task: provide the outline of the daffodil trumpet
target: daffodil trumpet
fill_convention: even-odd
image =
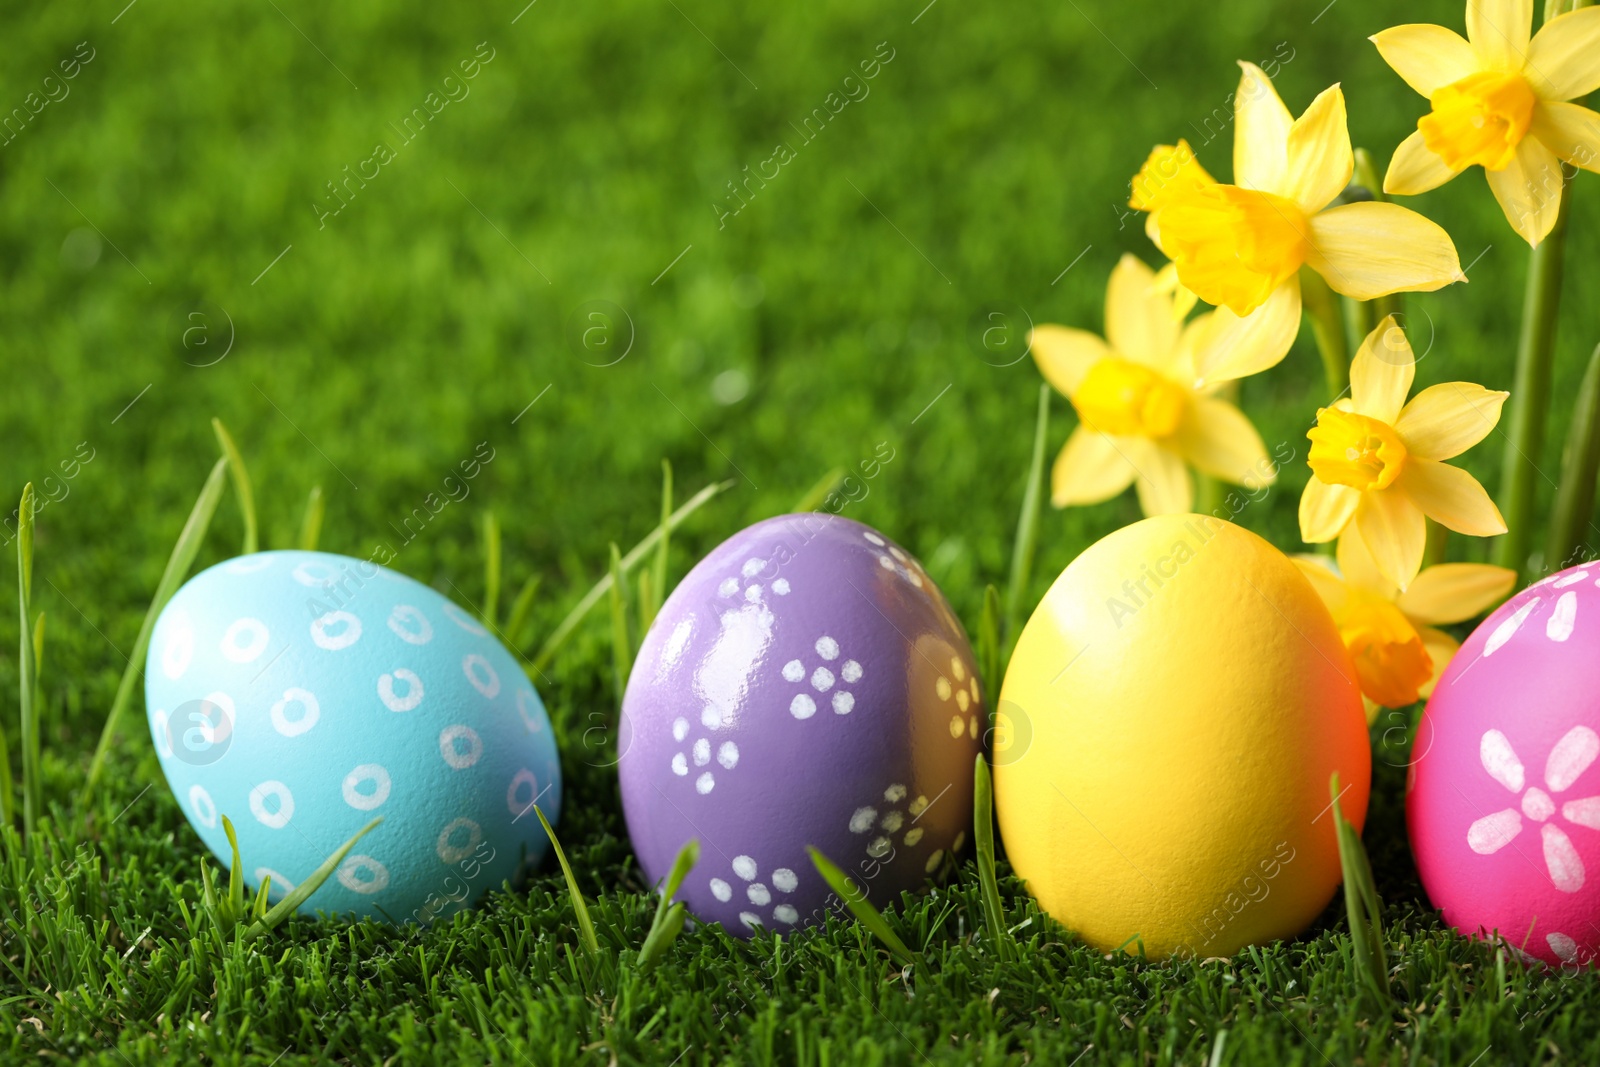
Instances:
[[[1364,301],[1402,291],[1432,291],[1464,278],[1454,245],[1443,229],[1415,212],[1384,202],[1337,203],[1352,177],[1354,162],[1342,92],[1337,84],[1322,92],[1298,119],[1292,117],[1264,71],[1242,62],[1243,76],[1235,98],[1234,184],[1220,183],[1205,171],[1186,142],[1157,146],[1133,180],[1130,206],[1148,213],[1147,233],[1172,261],[1182,286],[1216,308],[1210,337],[1198,349],[1197,372],[1206,380],[1236,379],[1280,363],[1298,334],[1302,309],[1301,268],[1310,268],[1335,292]]]
[[[1278,472],[1254,427],[1235,405],[1220,396],[1226,380],[1201,380],[1195,369],[1197,350],[1211,334],[1213,313],[1202,313],[1185,323],[1183,313],[1192,301],[1135,256],[1124,255],[1111,274],[1107,289],[1104,338],[1081,329],[1041,324],[1030,334],[1030,350],[1046,380],[1072,402],[1080,421],[1052,467],[1051,500],[1058,507],[1097,503],[1115,497],[1133,484],[1146,516],[1190,512],[1194,498],[1191,469],[1229,483],[1257,487],[1272,483]]]
[[[1465,451],[1495,429],[1507,393],[1460,381],[1435,385],[1408,399],[1415,372],[1415,357],[1405,333],[1390,316],[1363,341],[1351,365],[1350,395],[1320,410],[1310,432],[1307,460],[1312,472],[1299,504],[1301,538],[1312,544],[1330,542],[1350,530],[1363,541],[1379,572],[1400,590],[1406,589],[1421,567],[1426,539],[1426,518],[1431,518],[1452,530],[1475,536],[1495,536],[1507,530],[1501,515],[1480,484],[1468,472],[1443,462]]]
[[[1467,0],[1465,39],[1448,28],[1427,24],[1401,25],[1371,37],[1384,60],[1415,90],[1428,99],[1431,109],[1393,155],[1383,186],[1387,194],[1414,195],[1433,189],[1473,166],[1480,166],[1511,227],[1532,246],[1537,246],[1556,226],[1565,179],[1562,163],[1600,173],[1600,114],[1573,102],[1600,87],[1600,8],[1566,2],[1556,8],[1578,8],[1548,19],[1537,34],[1532,34],[1533,0]]]
[[[1517,576],[1508,569],[1485,564],[1447,563],[1426,567],[1403,591],[1382,572],[1360,537],[1348,532],[1337,543],[1337,568],[1325,556],[1301,555],[1294,559],[1331,612],[1357,673],[1370,723],[1380,707],[1401,708],[1428,696],[1460,645],[1452,636],[1438,627],[1472,619],[1495,605],[1511,592]]]

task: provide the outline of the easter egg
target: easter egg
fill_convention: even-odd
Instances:
[[[1498,938],[1529,955],[1553,964],[1587,966],[1600,948],[1600,710],[1600,566],[1588,563],[1548,577],[1506,601],[1471,634],[1442,675],[1419,723],[1408,774],[1406,804],[1408,830],[1419,875],[1429,897],[1452,927],[1469,936]]]
[[[1099,950],[1210,957],[1301,931],[1326,907],[1342,877],[1330,797],[1330,776],[1339,773],[1342,813],[1359,828],[1365,818],[1371,757],[1358,684],[1333,620],[1307,579],[1272,545],[1236,525],[1204,515],[1152,517],[1115,532],[1084,551],[1058,576],[1020,635],[1003,684],[996,716],[994,798],[1008,858],[1044,910]]]
[[[697,838],[700,860],[679,894],[693,915],[743,936],[758,928],[782,931],[817,920],[838,903],[808,857],[812,845],[845,870],[878,907],[933,875],[963,847],[971,823],[973,766],[985,727],[984,701],[969,643],[947,602],[917,560],[878,531],[844,517],[814,513],[774,517],[743,530],[710,553],[678,584],[646,634],[626,687],[619,741],[619,774],[627,825],[643,871],[652,882],[666,877],[681,846]]]
[[[372,819],[383,817],[299,910],[422,922],[461,910],[541,858],[548,841],[532,809],[536,802],[553,822],[559,813],[562,782],[550,725],[541,700],[514,658],[477,619],[431,588],[369,561],[318,552],[272,551],[232,559],[197,574],[165,605],[154,630],[145,670],[149,726],[166,779],[195,831],[225,867],[232,863],[222,817],[236,828],[245,882],[254,888],[270,877],[269,899],[280,900]]]

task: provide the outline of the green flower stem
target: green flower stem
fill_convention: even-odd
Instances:
[[[1424,569],[1445,562],[1450,533],[1449,529],[1431,519],[1425,519],[1426,527],[1426,538],[1423,565]]]
[[[1319,274],[1305,267],[1300,273],[1303,306],[1306,318],[1310,325],[1323,362],[1327,389],[1330,401],[1342,395],[1348,387],[1348,373],[1349,359],[1344,321],[1337,298]]]
[[[1600,346],[1596,346],[1580,386],[1565,446],[1557,496],[1549,524],[1549,536],[1544,564],[1552,569],[1564,566],[1577,554],[1586,559],[1594,552],[1589,540],[1590,524],[1600,468]]]
[[[1548,406],[1571,188],[1569,182],[1562,185],[1558,218],[1552,231],[1530,254],[1514,382],[1512,389],[1499,506],[1509,530],[1496,544],[1496,562],[1517,572],[1519,583],[1527,570],[1533,530],[1534,507]]]

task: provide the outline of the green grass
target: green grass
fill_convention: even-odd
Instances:
[[[1600,1058],[1600,991],[1593,977],[1533,972],[1444,930],[1422,896],[1404,839],[1403,734],[1383,719],[1366,841],[1381,898],[1396,1015],[1369,1015],[1340,899],[1305,937],[1219,960],[1154,964],[1096,954],[1039,915],[1000,858],[998,892],[1016,948],[994,953],[975,865],[885,910],[893,931],[925,961],[905,972],[859,922],[754,943],[687,928],[647,967],[638,956],[658,909],[628,851],[612,764],[616,708],[607,611],[596,609],[536,675],[560,739],[566,788],[560,833],[604,961],[587,967],[569,895],[553,861],[525,888],[427,930],[289,920],[269,935],[220,944],[192,922],[210,862],[166,788],[138,713],[124,715],[89,805],[76,800],[169,555],[217,452],[218,417],[248,465],[260,545],[368,554],[476,455],[479,473],[398,553],[397,570],[486,604],[485,511],[497,516],[502,590],[537,589],[513,615],[530,658],[609,568],[609,545],[638,545],[658,525],[663,458],[682,496],[731,481],[671,532],[671,577],[747,522],[781,511],[842,469],[849,513],[917,551],[975,635],[990,584],[1005,589],[1031,452],[1038,374],[980,340],[1018,336],[1028,319],[1099,327],[1105,277],[1123,250],[1156,259],[1124,203],[1128,179],[1154,142],[1186,134],[1213,173],[1228,173],[1230,131],[1210,139],[1238,77],[1233,59],[1280,57],[1279,88],[1297,112],[1327,83],[1344,83],[1355,139],[1383,161],[1423,107],[1363,38],[1400,19],[1462,25],[1459,1],[1208,4],[787,3],[744,7],[700,0],[407,5],[96,3],[8,8],[0,113],[9,113],[86,40],[94,57],[0,154],[0,488],[12,500],[30,480],[39,497],[31,610],[50,619],[39,706],[42,830],[0,848],[0,1050],[6,1062],[179,1063],[959,1062],[1264,1064],[1597,1062]],[[1421,387],[1458,378],[1509,387],[1526,257],[1475,173],[1411,203],[1451,230],[1473,283],[1408,300]],[[1241,387],[1269,450],[1295,449],[1279,484],[1236,520],[1293,550],[1307,426],[1324,387],[1309,330],[1283,365]],[[1600,330],[1594,265],[1600,256],[1600,180],[1577,182],[1539,507],[1549,506],[1570,404]],[[727,188],[887,42],[878,77],[726,225]],[[1087,544],[1138,515],[1132,494],[1099,508],[1043,513],[1024,606]],[[402,145],[396,126],[487,40],[472,91]],[[382,138],[396,157],[318,229],[328,183],[370,158]],[[195,566],[227,558],[249,537],[238,501],[216,511]],[[0,611],[0,693],[20,693],[21,615]],[[1464,465],[1496,484],[1499,438],[1468,454]],[[1047,457],[1076,423],[1055,397]],[[19,778],[15,705],[0,705]],[[1484,558],[1484,546],[1456,537],[1451,558]]]

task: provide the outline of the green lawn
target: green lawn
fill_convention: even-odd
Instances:
[[[1366,840],[1384,898],[1401,1012],[1379,1020],[1362,1010],[1340,903],[1304,938],[1219,960],[1153,964],[1101,957],[1037,914],[1014,879],[1001,886],[1024,958],[1001,962],[986,942],[976,873],[903,900],[890,919],[928,964],[904,975],[855,923],[757,944],[691,930],[650,975],[632,965],[655,904],[630,856],[607,746],[616,701],[601,613],[578,631],[540,684],[562,745],[566,793],[561,834],[602,930],[603,964],[586,970],[559,870],[431,930],[295,922],[247,948],[191,934],[203,850],[164,784],[136,702],[90,808],[74,800],[152,590],[215,453],[210,417],[226,421],[251,464],[267,547],[292,544],[312,485],[327,495],[322,548],[367,557],[483,441],[496,457],[393,563],[407,575],[482,596],[481,514],[492,507],[506,532],[506,586],[541,578],[527,643],[538,644],[603,571],[610,541],[628,548],[655,524],[660,459],[673,461],[681,497],[716,479],[736,482],[674,537],[674,574],[747,522],[786,510],[825,473],[893,448],[894,458],[848,511],[916,550],[973,631],[987,582],[1004,585],[1025,477],[1038,375],[1019,347],[1028,320],[1099,327],[1105,277],[1123,250],[1157,259],[1125,204],[1128,180],[1155,142],[1187,135],[1213,173],[1228,174],[1232,131],[1219,129],[1241,58],[1279,61],[1278,87],[1295,112],[1332,81],[1344,82],[1354,139],[1384,159],[1424,107],[1363,38],[1396,21],[1463,22],[1459,1],[1199,4],[789,3],[743,7],[691,0],[420,6],[98,0],[92,5],[8,5],[0,111],[27,117],[0,135],[0,493],[40,487],[35,607],[48,615],[43,783],[52,824],[0,867],[0,1046],[9,1062],[563,1062],[1514,1063],[1600,1061],[1600,992],[1593,977],[1532,973],[1444,930],[1423,899],[1404,839],[1402,737],[1379,750]],[[1473,282],[1408,302],[1421,386],[1461,379],[1509,387],[1526,252],[1475,173],[1411,203],[1451,230]],[[1600,179],[1577,185],[1543,496],[1551,496],[1567,409],[1600,324],[1592,294],[1600,248]],[[1279,368],[1243,383],[1242,400],[1268,444],[1303,451],[1323,379],[1308,333]],[[1030,604],[1082,547],[1138,515],[1131,494],[1106,506],[1045,515]],[[1303,462],[1237,521],[1295,551]],[[240,520],[231,498],[219,512],[199,565],[238,551]],[[0,611],[0,692],[17,693],[17,615]],[[1502,443],[1497,435],[1463,462],[1493,487]],[[1074,420],[1056,398],[1052,455]],[[981,345],[992,326],[1010,329],[1010,348]],[[1485,545],[1456,542],[1455,558],[1483,558]]]

